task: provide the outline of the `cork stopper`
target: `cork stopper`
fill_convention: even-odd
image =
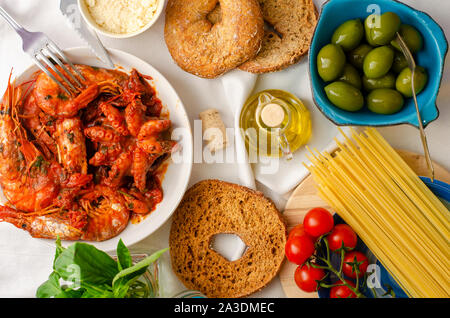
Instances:
[[[279,105],[275,103],[270,103],[266,105],[265,105],[261,112],[261,119],[263,123],[267,126],[272,128],[277,127],[279,127],[283,122],[285,117],[285,113],[282,107]]]

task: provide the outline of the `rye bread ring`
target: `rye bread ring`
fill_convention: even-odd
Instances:
[[[252,294],[267,285],[278,274],[284,259],[284,248],[286,241],[286,226],[281,215],[272,201],[268,199],[261,193],[238,185],[216,180],[205,180],[196,184],[187,191],[182,201],[174,214],[169,241],[171,259],[173,271],[188,289],[200,291],[208,297],[221,298],[243,297]],[[247,246],[247,250],[239,260],[229,261],[210,247],[213,236],[221,233],[230,233],[238,235]]]
[[[167,5],[164,31],[166,44],[175,62],[184,70],[198,76],[208,78],[214,78],[234,68],[248,60],[256,56],[261,46],[264,32],[264,24],[261,11],[257,0],[169,0]],[[214,9],[219,1],[222,9],[222,22],[213,25],[207,18],[207,14]]]

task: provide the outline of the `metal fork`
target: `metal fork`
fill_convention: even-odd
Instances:
[[[420,112],[418,105],[415,87],[415,83],[414,81],[416,69],[416,64],[412,54],[400,34],[397,31],[397,36],[396,41],[399,45],[407,61],[409,67],[411,71],[411,83],[414,103],[417,115],[420,133],[428,169],[430,174],[431,181],[435,180],[434,179],[434,169],[430,154],[426,136],[424,129],[422,120]]]
[[[82,82],[86,80],[79,71],[64,54],[60,48],[42,32],[31,32],[25,29],[19,24],[0,6],[0,14],[22,38],[23,48],[24,52],[31,56],[36,65],[54,81],[63,90],[70,96],[75,94],[83,87]],[[49,68],[63,80],[67,87],[52,74],[48,68]],[[56,67],[52,60],[62,68],[62,72]],[[64,63],[68,65],[68,69],[64,64]],[[77,80],[76,74],[79,78]]]

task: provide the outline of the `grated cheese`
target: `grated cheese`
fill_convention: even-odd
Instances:
[[[159,0],[84,0],[87,8],[94,21],[103,29],[109,32],[119,34],[127,34],[137,32],[153,20],[157,11]]]

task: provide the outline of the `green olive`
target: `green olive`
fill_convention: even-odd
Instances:
[[[368,109],[374,113],[383,114],[392,114],[397,112],[403,107],[404,101],[403,96],[398,92],[396,90],[384,88],[379,88],[381,89],[376,89],[371,92],[367,97],[367,101]]]
[[[385,88],[390,88],[394,89],[395,87],[396,77],[392,72],[388,72],[387,74],[379,78],[375,78],[375,79],[368,78],[364,75],[362,78],[362,83],[365,90],[365,91],[370,92],[376,89]]]
[[[332,36],[332,43],[338,45],[342,47],[344,51],[348,51],[353,49],[357,47],[360,43],[364,35],[364,28],[362,24],[360,19],[355,19],[353,20],[349,20],[340,25],[335,31]]]
[[[408,67],[408,63],[406,59],[406,58],[402,52],[395,50],[394,55],[394,59],[392,67],[392,69],[395,73],[399,73],[406,67]]]
[[[341,47],[337,45],[333,44],[328,44],[321,49],[318,54],[317,59],[317,64],[318,72],[321,78],[326,82],[335,80],[337,78],[342,74],[343,69],[345,65],[346,58],[344,53]]]
[[[396,80],[396,84],[395,86],[398,91],[408,98],[413,96],[412,89],[411,78],[412,80],[412,74],[411,70],[407,67],[401,71]],[[422,91],[426,84],[428,80],[428,76],[426,71],[423,67],[417,66],[414,76],[414,83],[416,94],[417,95]]]
[[[356,48],[348,52],[347,56],[350,63],[357,68],[362,70],[363,66],[363,62],[365,57],[373,48],[373,47],[367,44],[363,43]]]
[[[394,54],[393,49],[387,46],[383,46],[372,49],[366,56],[363,63],[363,70],[365,75],[369,78],[378,78],[383,76],[389,71],[391,67],[393,62]]]
[[[362,86],[361,82],[361,78],[359,73],[357,69],[350,64],[348,62],[344,67],[343,73],[342,74],[340,78],[339,76],[339,81],[342,81],[347,83],[350,84],[356,88],[360,90]]]
[[[360,90],[349,84],[341,81],[336,81],[326,86],[325,89],[326,94],[331,103],[340,108],[344,110],[353,112],[359,110],[363,107],[364,103],[364,98]]]
[[[381,45],[385,45],[392,41],[400,27],[401,21],[397,14],[391,12],[387,12],[381,15],[373,14],[368,16],[365,21],[365,31],[366,39],[369,44],[373,46]]]
[[[423,46],[423,40],[422,36],[419,31],[412,26],[406,24],[402,24],[400,27],[399,31],[398,31],[401,36],[409,49],[412,53],[413,53],[417,52],[421,50]],[[395,47],[396,49],[401,50],[396,38],[391,41],[391,45]]]

